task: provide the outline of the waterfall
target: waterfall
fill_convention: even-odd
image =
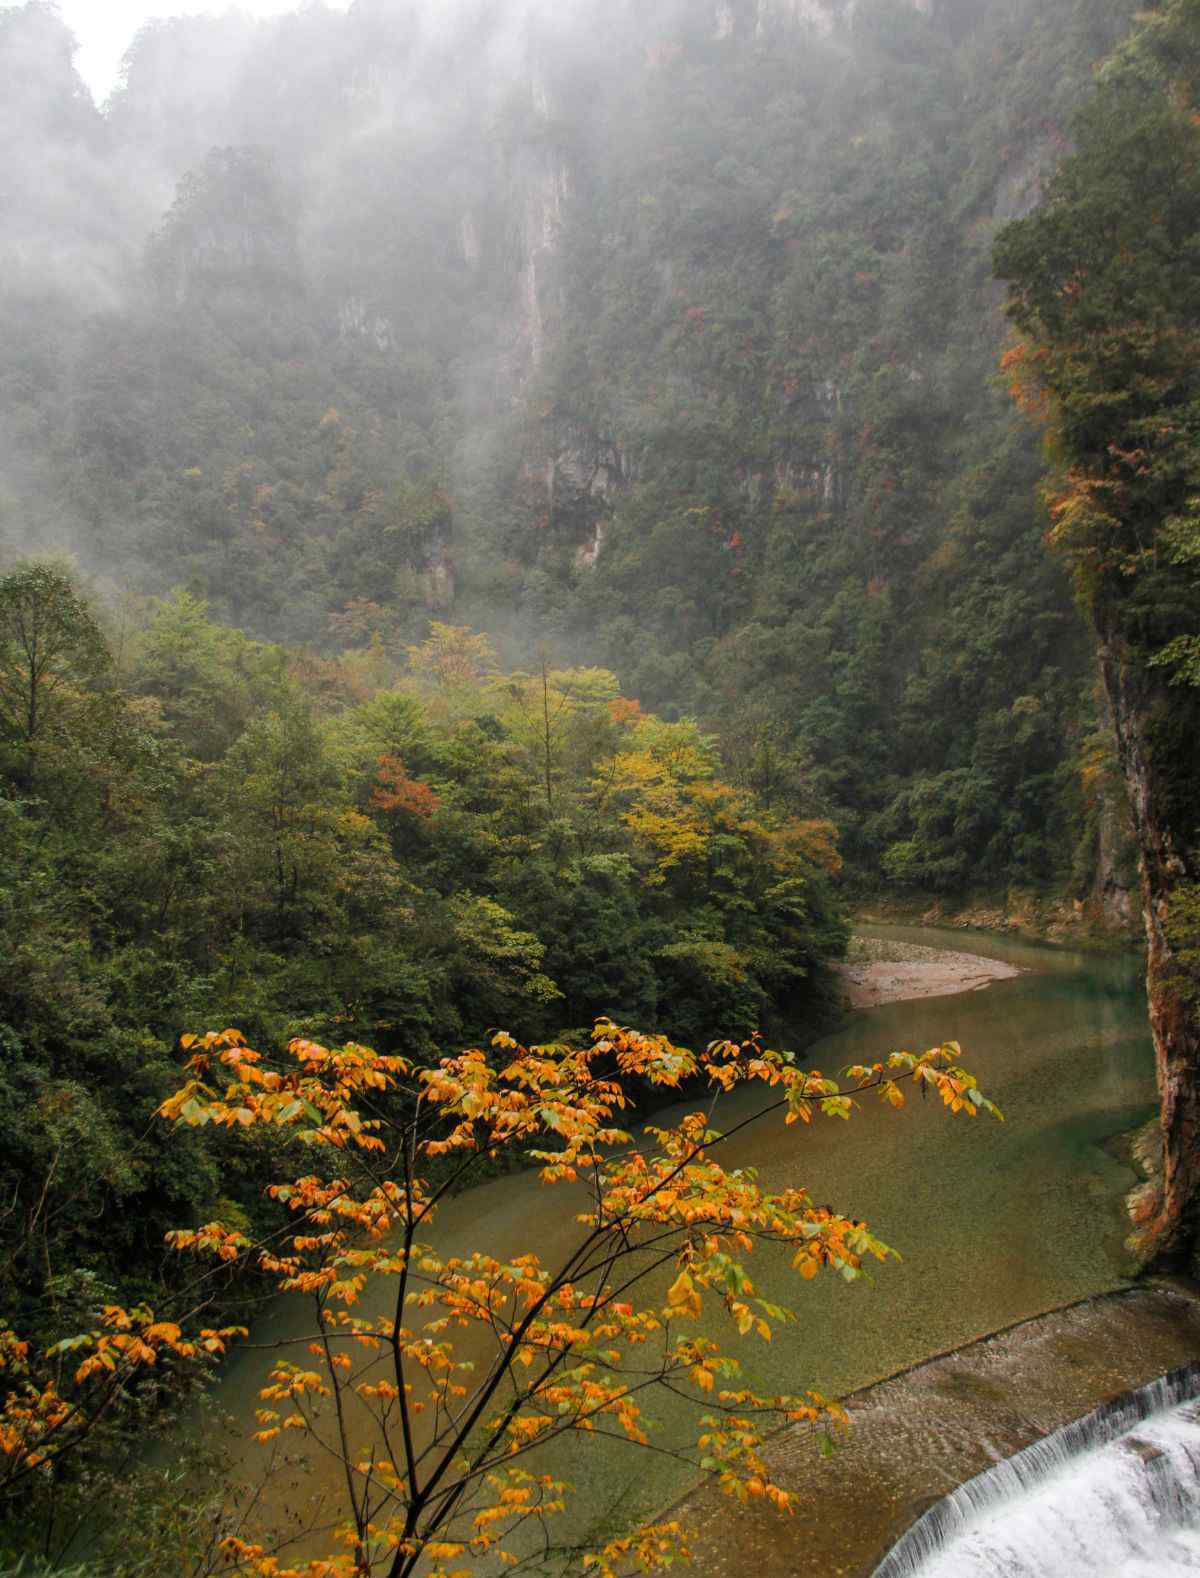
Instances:
[[[1200,1364],[1189,1364],[1100,1408],[981,1473],[935,1504],[906,1532],[877,1567],[872,1578],[1172,1578],[1179,1574],[1200,1574]]]

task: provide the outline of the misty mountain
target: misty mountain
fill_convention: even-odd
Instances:
[[[1092,65],[1120,38],[1134,8],[1124,0],[633,0],[507,3],[359,0],[343,15],[316,3],[265,23],[237,15],[155,21],[133,38],[113,97],[97,109],[73,70],[71,37],[49,4],[0,10],[4,158],[0,187],[0,541],[7,557],[65,549],[103,586],[145,597],[182,584],[251,635],[332,649],[369,604],[393,641],[420,639],[432,616],[486,629],[514,661],[546,641],[562,656],[607,664],[648,707],[703,717],[747,784],[837,820],[854,866],[935,891],[1018,882],[1114,892],[1113,830],[1080,790],[1080,763],[1098,749],[1090,654],[1058,570],[1044,557],[1035,493],[1040,460],[993,378],[1003,336],[988,250],[997,225],[1032,206]]]

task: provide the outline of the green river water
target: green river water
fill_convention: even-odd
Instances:
[[[800,1319],[771,1342],[740,1345],[747,1383],[764,1391],[818,1389],[836,1396],[1032,1314],[1124,1282],[1122,1195],[1134,1179],[1100,1145],[1148,1114],[1154,1098],[1152,1061],[1138,961],[975,934],[912,928],[871,927],[868,935],[1003,958],[1024,972],[979,991],[889,1005],[864,1012],[803,1056],[828,1073],[901,1047],[916,1050],[952,1038],[961,1042],[965,1060],[1008,1120],[951,1118],[937,1103],[912,1102],[898,1114],[872,1100],[848,1124],[826,1119],[807,1129],[771,1116],[730,1142],[723,1164],[756,1166],[769,1185],[806,1184],[818,1201],[865,1220],[905,1257],[851,1286],[831,1277],[805,1283],[756,1254],[758,1291],[796,1308]],[[433,1234],[443,1255],[481,1249],[503,1259],[532,1248],[548,1263],[558,1263],[575,1241],[574,1202],[528,1173],[485,1184],[449,1202]],[[615,1528],[667,1506],[695,1477],[684,1465],[630,1446],[581,1440],[554,1448],[553,1470],[575,1482],[571,1534]],[[336,1507],[341,1469],[319,1455],[286,1463],[260,1495],[253,1519],[277,1535],[320,1519]],[[234,1485],[260,1482],[266,1449],[242,1443],[253,1429],[257,1394],[273,1355],[265,1347],[247,1346],[226,1366],[215,1389],[216,1403],[231,1419]],[[251,1343],[267,1345],[312,1328],[312,1315],[279,1302],[256,1324]],[[693,1424],[684,1405],[664,1396],[645,1406],[667,1439],[686,1441]],[[726,1128],[764,1102],[763,1093],[745,1089],[723,1100],[714,1124]],[[293,1549],[311,1555],[318,1548],[303,1540]]]

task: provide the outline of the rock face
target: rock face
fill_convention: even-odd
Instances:
[[[824,33],[831,32],[840,21],[848,20],[853,11],[855,0],[758,0],[758,29],[761,33],[772,24],[781,21],[800,22],[817,28]]]
[[[541,368],[546,347],[548,326],[555,310],[558,287],[558,242],[564,207],[571,190],[571,175],[566,159],[550,151],[522,149],[511,177],[517,202],[521,262],[517,278],[518,317],[513,351],[518,387]]]
[[[344,340],[359,339],[372,342],[380,352],[389,349],[393,342],[393,326],[390,318],[373,310],[363,295],[353,294],[346,297],[340,302],[337,311],[339,337]]]
[[[1064,148],[1061,138],[1042,136],[1013,160],[997,185],[992,210],[992,219],[998,226],[1027,216],[1041,200],[1046,173],[1053,169]]]
[[[1101,804],[1097,836],[1098,842],[1094,900],[1106,925],[1116,930],[1132,931],[1138,919],[1137,858],[1129,816],[1125,803],[1118,793],[1106,797]]]
[[[498,403],[520,409],[555,343],[556,326],[565,308],[558,250],[571,205],[581,187],[569,153],[555,135],[559,120],[571,118],[572,105],[557,102],[562,86],[552,69],[544,68],[534,27],[522,37],[526,127],[518,142],[503,154],[499,183],[507,213],[508,261],[514,272],[511,308],[496,365],[495,392]],[[544,518],[575,542],[573,564],[583,571],[595,565],[603,542],[603,517],[617,495],[634,480],[635,462],[617,436],[552,422],[542,426],[540,440],[525,450],[526,475],[544,479]],[[716,41],[762,39],[779,30],[810,29],[826,37],[851,26],[859,0],[711,0],[711,35]],[[828,510],[843,502],[844,482],[839,465],[826,454],[779,455],[774,476],[775,485],[797,494],[817,495]],[[613,11],[614,36],[648,38],[654,35],[653,17],[675,15],[669,4],[633,5],[627,0]],[[472,215],[460,221],[455,251],[466,267],[481,268],[479,232]],[[841,407],[841,392],[828,380],[810,393],[815,415],[829,422]],[[1014,172],[1023,208],[1037,201],[1040,157],[1031,171]],[[676,258],[664,257],[657,262],[666,295],[675,293]],[[896,5],[935,18],[938,0],[894,0]]]
[[[383,355],[401,354],[411,335],[407,306],[426,278],[462,277],[463,322],[474,316],[464,371],[480,421],[517,419],[522,428],[520,472],[531,481],[532,514],[579,572],[596,565],[615,498],[633,482],[638,457],[620,430],[620,412],[565,424],[557,411],[535,409],[566,312],[561,241],[597,172],[571,83],[602,81],[587,65],[595,44],[573,34],[551,0],[511,0],[472,12],[473,0],[410,0],[403,17],[390,0],[361,0],[352,12],[356,43],[339,93],[342,139],[323,179],[357,194],[339,216],[344,225],[367,206],[357,195],[363,165],[422,161],[420,182],[383,181],[375,195],[389,228],[389,248],[356,260],[333,223],[320,241],[340,269],[323,274],[318,249],[310,273],[332,333]],[[236,151],[239,168],[207,169],[189,196],[187,220],[173,227],[164,274],[180,302],[197,289],[264,299],[282,283],[297,280],[296,243],[267,170],[250,166],[248,149]],[[595,0],[593,15],[604,19],[615,70],[653,69],[657,54],[674,61],[679,37],[724,42],[713,58],[767,55],[773,41],[832,37],[849,53],[861,0],[707,0],[681,7],[677,0]],[[737,475],[737,486],[755,507],[764,498],[815,500],[832,515],[846,508],[855,470],[842,447],[825,441],[842,414],[842,393],[826,367],[810,386],[785,387],[772,455]],[[1026,212],[1037,201],[1051,134],[1026,151],[1018,142],[994,195],[995,221]],[[665,303],[689,289],[690,264],[665,246],[654,262]],[[889,0],[899,10],[950,23],[947,0]],[[165,34],[162,48],[185,49],[194,76],[206,33]],[[439,575],[428,594],[439,607],[452,595],[453,575]],[[428,103],[429,82],[453,81],[455,93],[442,105]],[[122,115],[149,104],[149,86],[124,93]],[[224,77],[196,88],[205,106],[229,91]],[[784,246],[800,247],[800,238],[781,232]]]
[[[858,0],[757,0],[757,30],[760,34],[781,21],[806,24],[828,35],[836,26],[851,22]],[[898,4],[906,5],[926,16],[933,16],[935,0],[897,0]]]
[[[578,571],[594,568],[604,542],[608,512],[616,498],[637,479],[632,458],[615,437],[597,433],[582,423],[558,420],[542,425],[544,449],[540,462],[531,469],[543,487],[547,522],[574,543],[573,563]]]
[[[421,576],[422,595],[426,607],[432,612],[442,612],[452,607],[455,593],[455,573],[453,563],[445,547],[439,547],[429,559]]]
[[[1156,738],[1153,721],[1166,715],[1171,704],[1166,688],[1129,647],[1112,614],[1105,612],[1111,628],[1099,627],[1101,668],[1113,719],[1121,768],[1127,789],[1139,855],[1141,902],[1147,937],[1147,997],[1162,1110],[1163,1164],[1161,1188],[1136,1219],[1134,1241],[1144,1262],[1195,1272],[1200,1263],[1200,1034],[1183,951],[1171,925],[1173,903],[1200,887],[1200,864],[1190,842],[1172,774],[1180,769]]]

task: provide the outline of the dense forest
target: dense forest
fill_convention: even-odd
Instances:
[[[249,637],[303,646],[324,657],[377,641],[395,657],[436,619],[487,631],[505,662],[529,668],[543,643],[556,661],[612,668],[625,692],[664,717],[694,716],[717,737],[732,778],[788,810],[837,822],[849,873],[864,887],[930,896],[1025,888],[1106,906],[1118,921],[1131,879],[1090,652],[1061,575],[1043,554],[1035,438],[992,380],[1005,333],[988,253],[997,225],[1032,204],[1092,66],[1124,32],[1132,7],[1109,0],[827,4],[423,8],[357,2],[345,16],[314,6],[271,23],[193,18],[150,24],[132,41],[120,86],[100,113],[73,74],[68,33],[44,5],[7,9],[0,37],[13,174],[4,217],[1,535],[10,556],[62,547],[135,620],[137,600],[183,588]]]
[[[0,1369],[14,1370],[11,1332],[68,1342],[100,1305],[169,1306],[191,1274],[162,1248],[167,1231],[220,1218],[253,1235],[277,1230],[274,1141],[204,1126],[167,1142],[154,1116],[180,1083],[179,1036],[234,1025],[254,1044],[352,1041],[421,1066],[503,1028],[577,1050],[603,1013],[695,1045],[781,1026],[800,1043],[835,1018],[851,903],[1043,905],[1090,927],[1129,934],[1143,817],[1125,809],[1133,738],[1100,609],[1124,606],[1129,563],[1100,600],[1077,562],[1047,553],[1047,468],[1145,439],[1078,415],[1085,381],[1072,340],[1056,373],[1033,346],[1057,333],[1065,264],[1038,295],[1044,233],[1021,227],[1072,148],[1094,73],[1130,29],[1130,0],[617,0],[548,4],[357,0],[344,13],[315,2],[269,22],[236,13],[150,22],[132,39],[115,92],[98,107],[75,72],[71,33],[48,0],[0,8],[0,1279]],[[1196,680],[1190,613],[1145,635],[1146,660],[1174,639],[1161,691]],[[0,1534],[0,1568],[81,1515],[65,1489],[31,1525]],[[1179,530],[1144,602],[1189,604],[1194,543]],[[1006,386],[1024,354],[1026,408],[1039,377],[1061,406],[1048,451]],[[232,1321],[265,1292],[260,1277],[226,1275],[211,1307]],[[1196,954],[1195,883],[1164,921],[1179,956]],[[992,247],[1007,225],[1001,253],[1026,351],[1014,353]],[[1192,508],[1190,460],[1173,477],[1170,509]],[[96,1431],[107,1452],[128,1428],[113,1413]],[[1133,214],[1138,175],[1111,202]],[[1174,791],[1193,763],[1179,746]]]

